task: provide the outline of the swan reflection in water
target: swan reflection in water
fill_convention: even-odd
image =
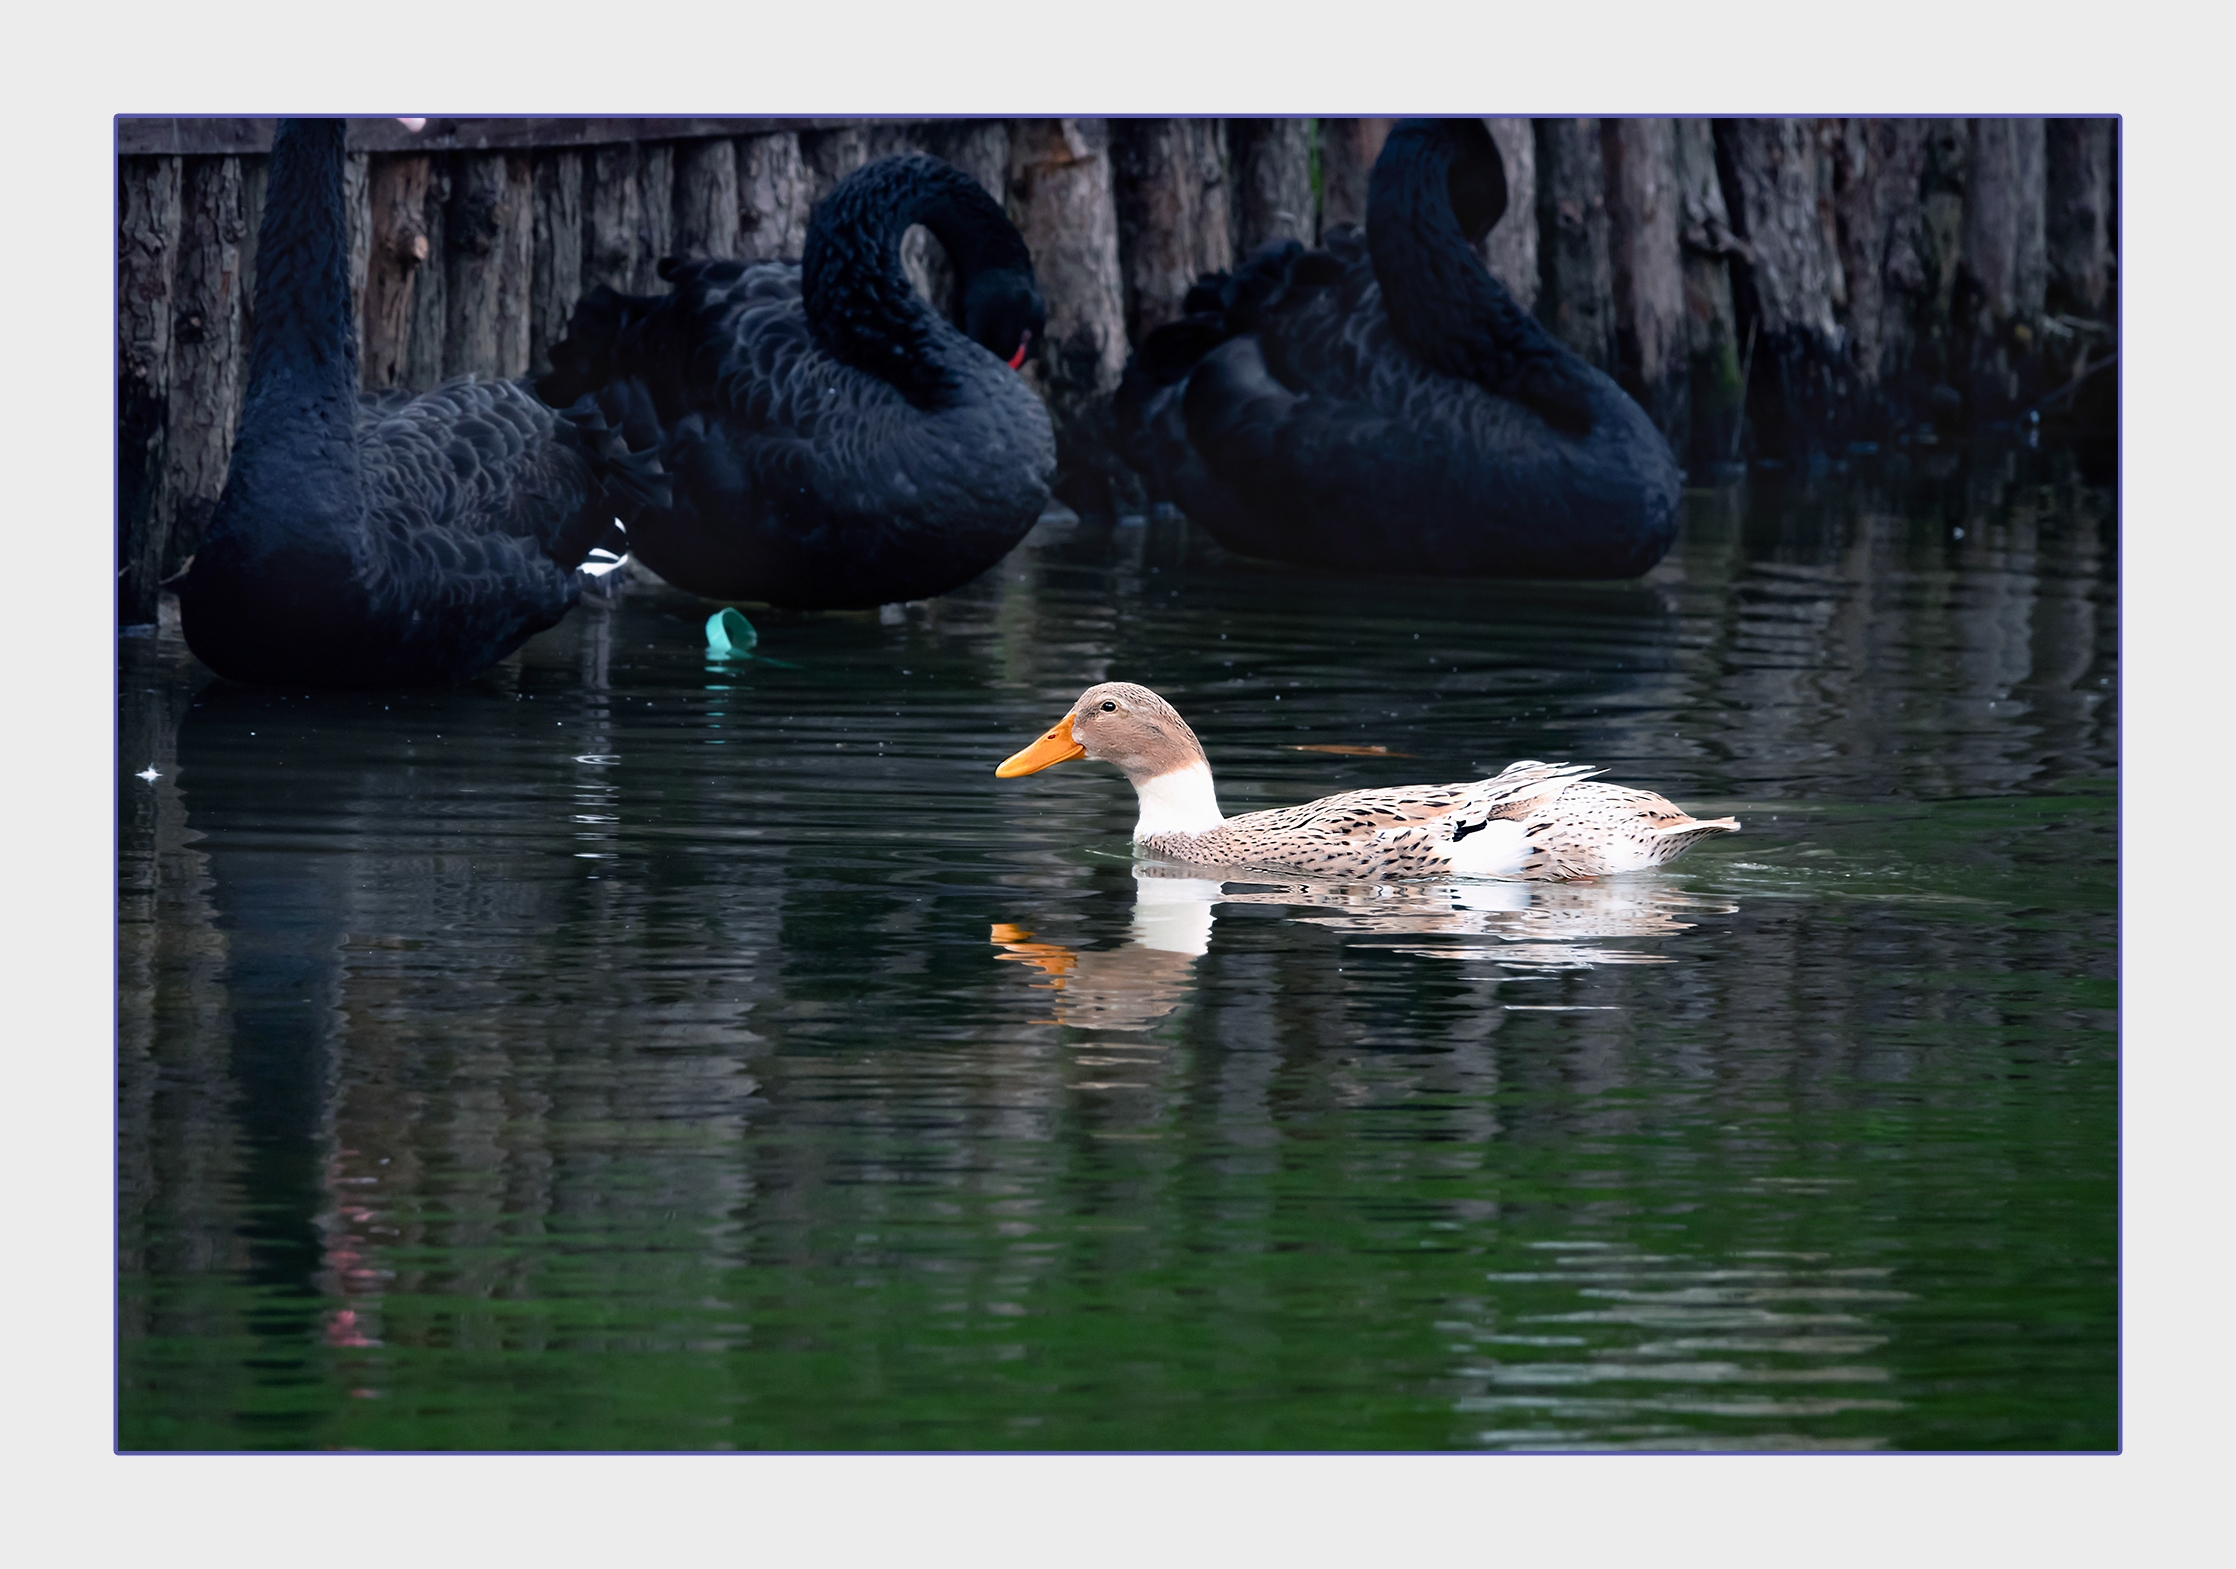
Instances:
[[[1001,961],[1018,961],[1042,972],[1034,987],[1054,993],[1054,1017],[1033,1021],[1096,1029],[1147,1030],[1179,1006],[1193,988],[1196,961],[1209,950],[1217,903],[1294,906],[1321,913],[1299,913],[1294,919],[1357,937],[1399,939],[1364,944],[1419,958],[1492,963],[1509,970],[1543,973],[1608,965],[1674,963],[1672,954],[1602,945],[1606,940],[1670,937],[1690,929],[1700,917],[1736,913],[1730,900],[1683,891],[1648,876],[1567,883],[1517,881],[1329,883],[1200,877],[1198,870],[1147,861],[1135,863],[1136,899],[1130,941],[1115,949],[1089,951],[1034,940],[1031,930],[999,922],[990,931]]]

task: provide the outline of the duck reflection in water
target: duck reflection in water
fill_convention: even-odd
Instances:
[[[1367,944],[1414,957],[1494,963],[1508,970],[1538,972],[1675,961],[1668,953],[1600,946],[1604,940],[1672,937],[1691,929],[1697,917],[1736,913],[1735,903],[1636,878],[1584,883],[1497,881],[1334,884],[1222,881],[1194,875],[1199,870],[1143,861],[1133,867],[1136,894],[1131,939],[1117,949],[1083,951],[1034,939],[1031,930],[1008,922],[993,925],[990,940],[1003,949],[996,959],[1026,963],[1047,977],[1031,984],[1055,994],[1054,1017],[1032,1021],[1095,1029],[1146,1030],[1174,1011],[1196,985],[1196,961],[1208,952],[1218,903],[1301,907],[1294,919],[1355,937],[1492,939],[1496,942],[1392,942]]]

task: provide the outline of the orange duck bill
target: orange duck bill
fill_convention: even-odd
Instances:
[[[1084,755],[1084,748],[1074,739],[1072,727],[1073,715],[1068,713],[1031,745],[1004,761],[995,771],[998,778],[1011,778],[1027,775]]]

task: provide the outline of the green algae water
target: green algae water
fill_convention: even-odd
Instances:
[[[655,586],[579,612],[496,670],[455,691],[301,695],[216,684],[169,630],[119,643],[118,1444],[134,1449],[2104,1449],[2118,1444],[2116,523],[2111,500],[2039,454],[1958,454],[1692,496],[1677,549],[1642,583],[1542,584],[1331,578],[1236,560],[1175,518],[1108,527],[1047,521],[1000,569],[948,599],[860,615],[751,611],[766,659],[709,659],[705,603]],[[1365,786],[1472,779],[1521,757],[1582,761],[1745,827],[1653,874],[1571,887],[1215,883],[1131,861],[1132,792],[1097,764],[998,782],[991,770],[1101,679],[1139,680],[1170,697],[1204,738],[1228,813]]]

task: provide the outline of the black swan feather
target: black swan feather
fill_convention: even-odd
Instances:
[[[627,498],[631,547],[652,571],[705,596],[817,608],[861,607],[945,593],[987,570],[1023,537],[1046,504],[1055,455],[1047,411],[1014,368],[1046,314],[1022,239],[995,202],[965,174],[930,156],[910,155],[872,162],[844,178],[814,211],[800,261],[663,260],[659,270],[674,292],[645,298],[599,288],[580,302],[538,391],[563,417],[610,487]],[[901,237],[918,221],[939,237],[958,270],[959,327],[914,294],[898,259]]]
[[[1506,207],[1504,165],[1480,120],[1407,121],[1394,128],[1371,174],[1367,233],[1338,226],[1319,250],[1291,242],[1263,250],[1230,273],[1206,274],[1184,299],[1185,316],[1150,333],[1128,368],[1115,408],[1123,453],[1153,489],[1242,553],[1354,570],[1508,576],[1633,577],[1666,551],[1677,529],[1680,474],[1664,439],[1633,400],[1539,325],[1488,272],[1475,246]]]
[[[616,515],[588,460],[557,436],[557,420],[523,384],[455,379],[427,393],[359,392],[343,195],[344,121],[284,120],[274,136],[267,202],[258,235],[257,326],[244,405],[223,493],[179,590],[184,633],[193,652],[220,675],[255,684],[321,687],[397,686],[464,680],[560,619],[583,591],[578,566],[612,529]]]

